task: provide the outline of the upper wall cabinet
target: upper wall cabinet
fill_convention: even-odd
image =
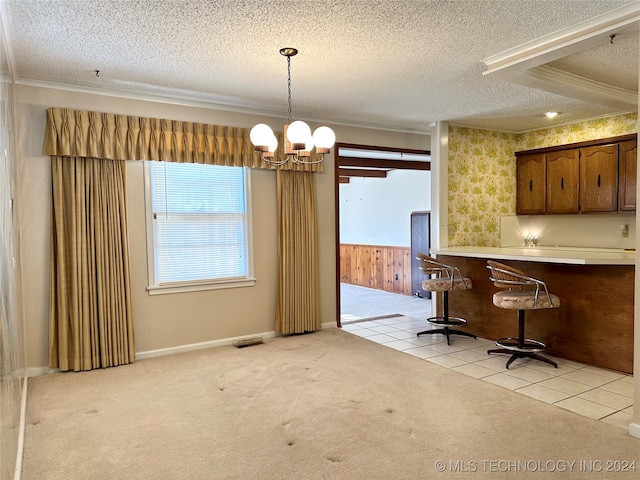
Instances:
[[[636,211],[636,190],[637,168],[637,140],[628,140],[619,143],[619,211]]]
[[[616,212],[618,205],[618,144],[610,144],[601,146],[587,147],[580,151],[580,211],[585,213],[608,212]]]
[[[540,214],[545,214],[546,196],[546,158],[544,154],[530,154],[517,157],[517,210],[521,215]]]
[[[634,134],[613,138],[534,150],[516,152],[517,172],[517,200],[516,211],[517,215],[622,212],[636,211],[636,203],[637,140]],[[539,188],[541,180],[544,184]]]
[[[579,156],[580,152],[577,148],[555,152],[549,152],[547,155],[547,192],[546,213],[578,213],[579,209],[579,193],[578,189],[579,183]]]

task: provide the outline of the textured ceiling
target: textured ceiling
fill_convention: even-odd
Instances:
[[[278,53],[280,48],[291,45],[301,52],[291,60],[293,118],[403,130],[428,131],[430,122],[441,120],[469,126],[508,131],[521,131],[617,113],[613,108],[581,101],[483,76],[480,60],[630,3],[626,0],[538,0],[412,1],[324,0],[320,1],[180,0],[6,0],[10,26],[7,35],[15,83],[36,84],[47,83],[133,95],[156,96],[220,108],[287,116],[287,60]],[[554,62],[554,66],[637,91],[638,79],[638,38],[632,37]],[[552,121],[541,115],[551,109],[562,113]]]

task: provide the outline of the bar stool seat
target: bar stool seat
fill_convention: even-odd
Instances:
[[[558,296],[550,293],[548,295],[544,294],[536,299],[534,292],[525,290],[507,290],[494,293],[493,304],[499,308],[519,310],[528,310],[548,308],[556,308],[560,306],[560,300]]]
[[[450,345],[450,335],[458,335],[476,338],[476,336],[470,333],[453,329],[452,328],[463,326],[467,323],[465,319],[458,317],[453,317],[449,316],[448,293],[453,290],[468,289],[472,288],[472,282],[470,278],[463,277],[458,268],[446,265],[427,255],[419,253],[416,258],[420,261],[420,267],[423,272],[429,275],[435,275],[435,277],[425,279],[422,283],[422,289],[431,292],[443,292],[443,315],[432,317],[426,319],[427,323],[440,328],[427,330],[417,333],[418,337],[424,334],[441,334],[445,335],[448,345]]]
[[[494,305],[499,308],[514,310],[518,310],[518,336],[502,338],[495,341],[496,345],[501,348],[488,350],[487,354],[498,353],[504,353],[512,355],[505,365],[507,369],[517,358],[530,358],[548,363],[557,368],[557,364],[549,359],[538,354],[546,349],[546,345],[538,340],[525,338],[525,310],[556,308],[560,306],[560,301],[559,297],[548,292],[546,284],[540,280],[527,276],[521,271],[501,263],[489,260],[486,265],[491,271],[491,279],[496,287],[508,289],[494,293],[492,300]]]

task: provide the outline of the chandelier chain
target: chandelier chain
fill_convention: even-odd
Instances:
[[[292,118],[291,112],[292,114],[291,104],[291,57],[287,56],[288,78],[288,122],[290,125]]]

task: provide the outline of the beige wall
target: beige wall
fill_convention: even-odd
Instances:
[[[142,163],[131,161],[128,165],[127,173],[134,321],[137,352],[149,352],[154,350],[272,332],[274,328],[277,266],[277,231],[275,171],[252,170],[253,231],[256,285],[251,287],[165,295],[149,296],[146,291],[147,281],[146,244]],[[27,339],[27,367],[43,367],[48,365],[49,230],[50,226],[50,161],[41,154],[46,107],[59,107],[216,124],[249,128],[260,120],[278,130],[282,129],[283,120],[240,113],[217,111],[212,109],[30,86],[17,86],[17,127],[20,156],[18,176],[20,201],[22,205],[20,220],[23,251],[23,282]],[[325,171],[315,175],[318,201],[321,316],[323,324],[336,324],[335,192],[333,155],[329,155],[325,162]],[[419,149],[429,149],[430,136],[332,125],[340,142]]]

